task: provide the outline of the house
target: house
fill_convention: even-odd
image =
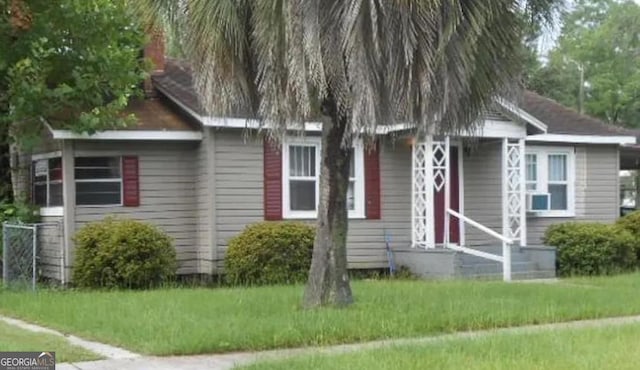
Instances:
[[[476,276],[502,273],[502,256],[510,252],[514,274],[554,276],[554,249],[542,245],[541,236],[549,225],[570,220],[611,222],[616,219],[620,202],[618,173],[622,162],[637,154],[620,149],[636,143],[636,137],[527,91],[518,105],[498,100],[496,109],[486,114],[479,129],[453,136],[414,138],[404,125],[379,127],[377,148],[369,151],[356,144],[349,198],[348,262],[351,269],[385,268],[388,263],[384,240],[388,237],[399,261],[426,276]],[[189,68],[153,49],[157,69],[152,79],[155,97],[132,103],[129,110],[138,116],[138,126],[125,129],[100,132],[89,136],[49,127],[49,138],[41,150],[33,155],[33,193],[45,223],[59,223],[61,230],[41,237],[43,275],[68,282],[74,254],[72,236],[83,225],[110,215],[120,215],[151,222],[174,237],[181,274],[213,275],[223,273],[226,244],[248,224],[265,220],[313,220],[317,203],[320,152],[319,125],[306,123],[306,135],[292,135],[278,149],[257,135],[259,123],[250,119],[209,117],[201,109],[192,86]]]

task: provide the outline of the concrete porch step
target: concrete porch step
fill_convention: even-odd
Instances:
[[[551,279],[556,278],[555,270],[537,270],[533,271],[512,272],[512,280],[523,280],[546,279]],[[501,272],[494,274],[487,274],[465,275],[459,276],[459,278],[471,280],[502,280],[503,276]]]
[[[407,266],[414,274],[428,279],[449,278],[474,279],[502,279],[502,263],[445,248],[436,248],[432,249],[397,249],[393,251],[397,266]],[[512,280],[555,278],[555,249],[550,247],[542,246],[513,247],[511,255]],[[492,245],[468,246],[470,248],[497,255],[502,255],[502,245]]]
[[[458,259],[463,265],[480,264],[486,263],[491,261],[484,258],[464,253],[458,251]],[[522,252],[512,251],[511,258],[512,262],[526,262],[530,260],[528,254]],[[491,253],[500,256],[503,254],[501,253]]]
[[[458,273],[464,275],[498,274],[502,274],[502,264],[495,262],[487,262],[483,263],[479,263],[464,265],[460,266]],[[511,262],[512,273],[532,271],[537,271],[538,269],[537,265],[533,262],[529,261],[524,261],[520,262]]]

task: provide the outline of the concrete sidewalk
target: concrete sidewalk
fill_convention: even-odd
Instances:
[[[547,324],[464,332],[415,338],[403,338],[332,346],[299,348],[256,352],[244,352],[225,354],[209,355],[166,357],[145,356],[76,363],[59,364],[56,369],[63,370],[109,370],[113,369],[130,370],[200,370],[204,369],[219,370],[225,370],[262,360],[279,359],[306,354],[317,353],[336,354],[392,346],[423,344],[467,338],[473,338],[501,334],[513,334],[555,330],[613,326],[640,323],[640,316],[630,316]]]

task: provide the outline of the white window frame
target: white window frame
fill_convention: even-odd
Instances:
[[[575,151],[574,147],[541,146],[526,146],[526,155],[536,155],[536,170],[537,174],[536,189],[535,193],[548,193],[548,187],[549,183],[548,176],[548,159],[550,155],[566,155],[567,161],[566,165],[567,177],[566,183],[567,185],[567,210],[559,210],[537,211],[531,214],[536,217],[575,217]],[[555,184],[560,182],[551,182]]]
[[[39,212],[40,216],[62,216],[64,208],[64,190],[63,192],[63,205],[57,206],[44,206],[39,208]],[[35,162],[43,160],[47,160],[47,168],[48,166],[48,160],[56,158],[61,158],[62,162],[62,151],[54,151],[56,152],[40,153],[31,155],[31,162],[33,166]],[[47,170],[47,202],[49,197],[49,187],[51,183],[49,179],[49,167]],[[31,187],[31,191],[34,191],[35,179],[32,179]],[[61,180],[53,180],[56,182],[63,183],[64,178]]]
[[[75,172],[78,167],[74,160],[74,179],[75,183],[86,183],[109,182],[115,182],[120,183],[120,203],[108,204],[82,205],[77,204],[77,198],[75,199],[76,207],[83,208],[117,207],[123,206],[124,192],[123,173],[123,169],[122,156],[118,155],[101,155],[97,154],[95,155],[76,155],[75,158],[117,158],[120,168],[120,177],[117,179],[79,179],[75,178]],[[77,185],[76,188],[76,194],[73,195],[77,197]],[[81,167],[86,169],[91,167]]]
[[[321,167],[322,150],[321,145],[321,137],[287,137],[284,142],[282,148],[282,194],[283,218],[288,219],[313,219],[317,218],[317,209],[319,201],[320,187],[319,187]],[[315,147],[316,153],[316,210],[308,211],[295,211],[290,209],[290,190],[289,151],[289,146],[311,146]],[[352,219],[365,218],[364,149],[363,141],[357,141],[354,145],[354,173],[355,177],[354,192],[355,208],[348,211],[348,217]]]

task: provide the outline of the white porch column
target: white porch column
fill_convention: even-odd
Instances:
[[[503,169],[502,173],[503,185],[503,235],[508,238],[519,241],[519,245],[526,245],[526,207],[525,161],[524,140],[520,139],[516,142],[510,142],[505,138],[503,142]]]
[[[433,154],[433,136],[428,135],[425,137],[426,155],[425,175],[426,199],[426,243],[425,248],[435,248],[435,235],[434,202]]]
[[[434,248],[435,230],[433,202],[434,197],[433,168],[433,140],[432,136],[428,135],[422,140],[418,139],[414,144],[412,150],[412,215],[411,219],[412,223],[412,247]]]
[[[444,155],[445,159],[444,168],[445,173],[444,194],[444,218],[443,239],[443,243],[445,247],[449,245],[450,237],[450,216],[448,212],[450,208],[450,198],[451,194],[450,189],[451,168],[450,159],[450,137],[446,135],[444,142]]]
[[[511,233],[510,229],[509,206],[509,187],[510,183],[509,178],[510,171],[509,170],[509,143],[507,138],[504,138],[502,142],[502,223],[502,236],[509,238]],[[511,247],[507,242],[502,241],[503,273],[503,281],[511,281]]]
[[[526,208],[526,156],[525,139],[520,139],[518,143],[519,150],[520,154],[520,239],[520,246],[523,247],[527,245],[527,231]]]

